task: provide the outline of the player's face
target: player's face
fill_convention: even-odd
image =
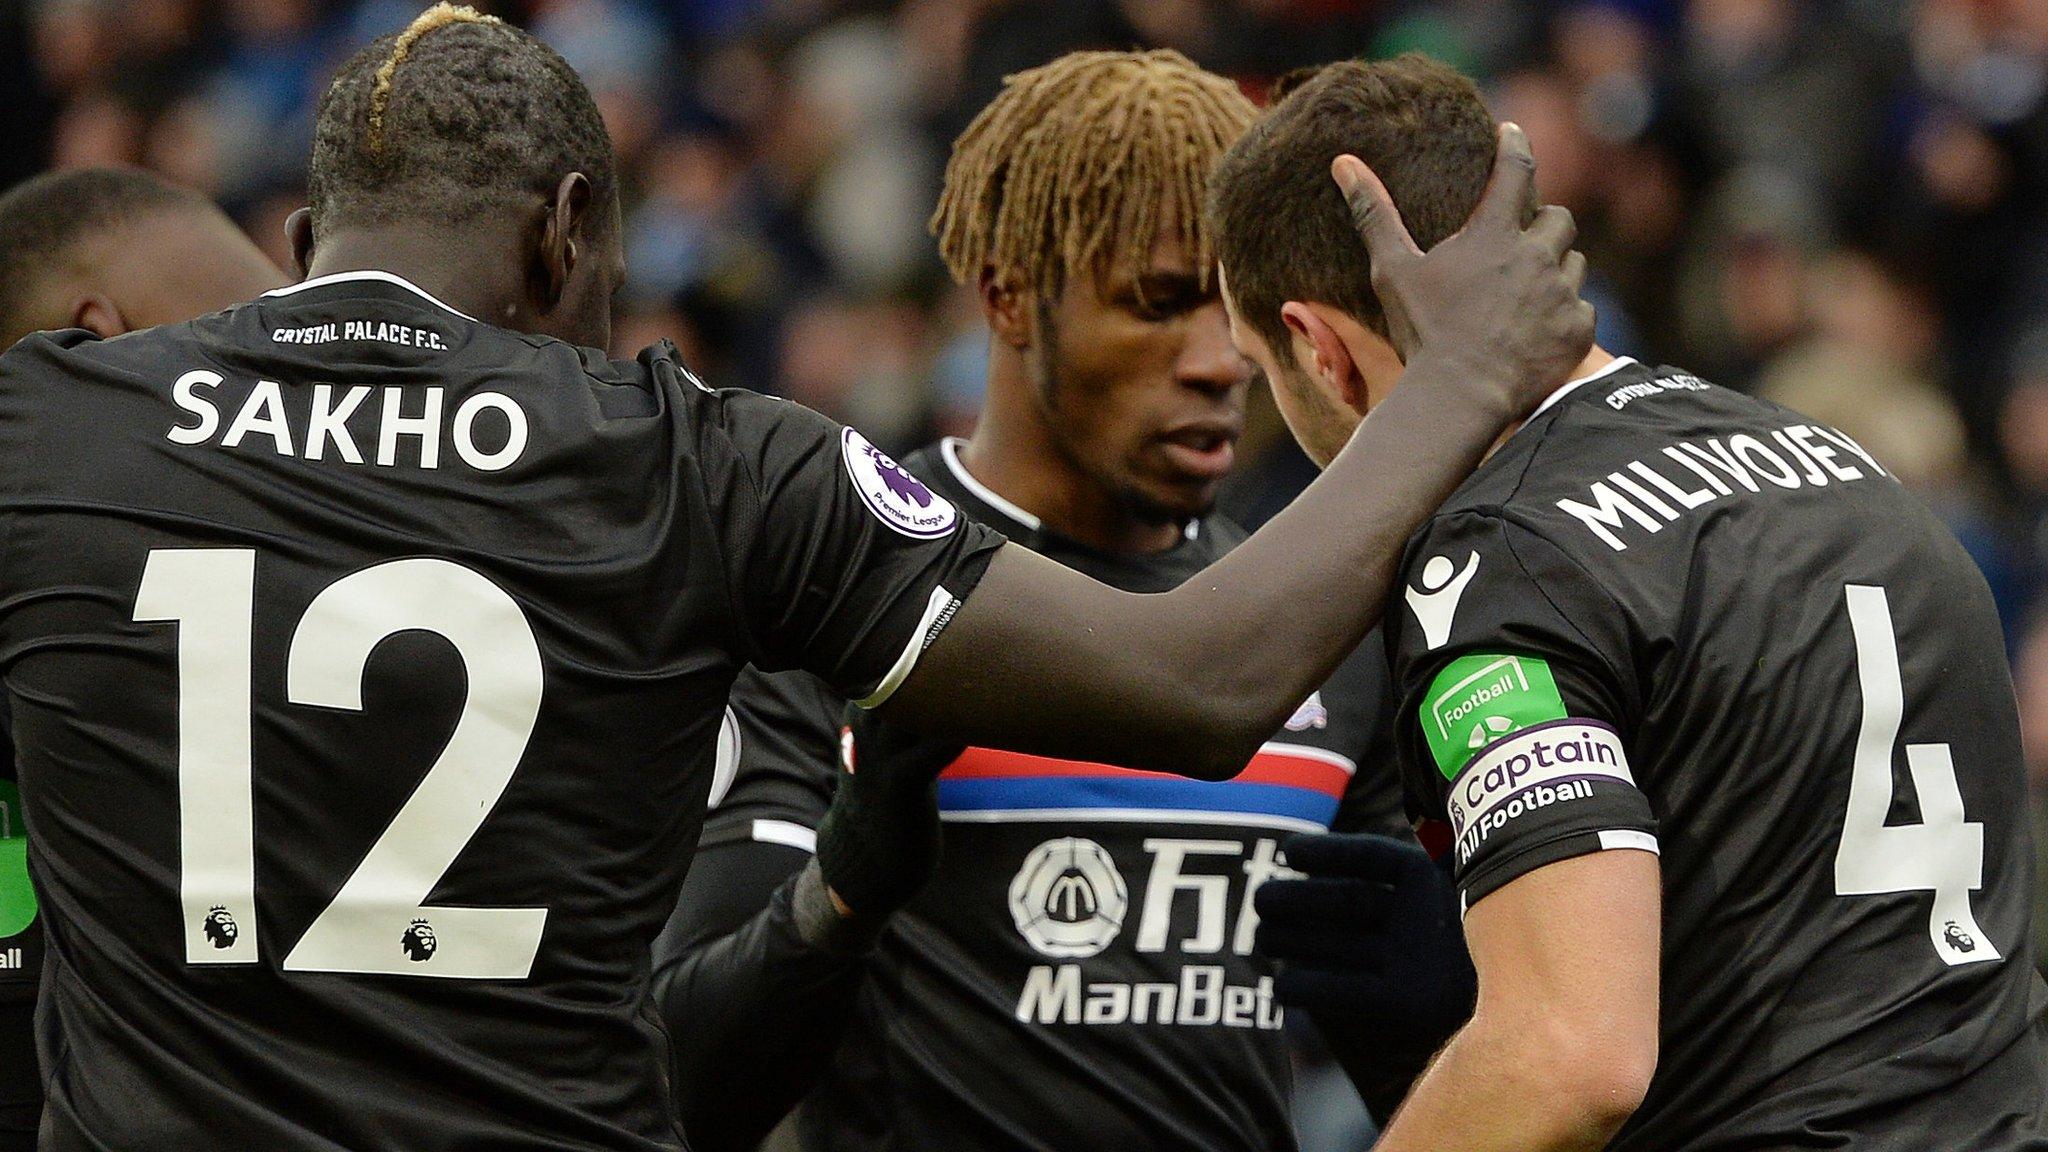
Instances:
[[[1070,284],[1039,316],[1043,322],[1030,358],[1049,434],[1062,456],[1139,520],[1170,523],[1207,512],[1213,505],[1218,484],[1229,473],[1242,426],[1250,366],[1230,342],[1227,321],[1212,277],[1207,290],[1169,221],[1161,226],[1144,270],[1137,276],[1117,272],[1105,283]]]
[[[1228,316],[1229,332],[1234,345],[1269,383],[1278,410],[1304,452],[1319,467],[1326,467],[1346,444],[1362,419],[1322,378],[1300,367],[1302,349],[1297,347],[1294,362],[1283,364],[1263,336],[1242,320],[1229,296],[1227,271],[1219,276]]]

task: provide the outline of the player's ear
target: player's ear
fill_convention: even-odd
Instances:
[[[985,318],[996,337],[1011,347],[1020,350],[1031,344],[1033,318],[1032,293],[1021,285],[1015,275],[1000,272],[992,266],[984,266],[978,279],[977,289]]]
[[[1325,391],[1346,407],[1361,412],[1367,408],[1367,390],[1359,367],[1342,337],[1319,308],[1299,301],[1288,301],[1282,305],[1281,316],[1294,344],[1296,362],[1307,365],[1311,374]]]
[[[86,293],[75,301],[70,314],[70,327],[89,329],[104,339],[128,333],[132,329],[119,307],[109,298],[98,293]]]
[[[301,207],[289,215],[284,226],[285,235],[292,254],[293,270],[300,280],[307,278],[313,257],[315,240],[310,207]]]
[[[580,261],[595,256],[595,246],[588,235],[592,202],[591,183],[582,172],[571,172],[560,181],[550,204],[544,211],[537,255],[537,281],[534,288],[542,313],[551,312],[560,304]]]

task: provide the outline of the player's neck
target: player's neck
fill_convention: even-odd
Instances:
[[[516,237],[468,237],[461,243],[450,243],[446,228],[399,223],[372,229],[339,230],[321,238],[306,271],[308,279],[351,271],[376,270],[400,276],[455,310],[505,326],[520,313],[527,282],[524,270],[499,253],[520,251]]]
[[[977,482],[1038,519],[1041,527],[1100,551],[1118,554],[1151,554],[1171,549],[1185,537],[1179,524],[1140,520],[1065,456],[1038,425],[1039,414],[1011,410],[1017,401],[1016,389],[999,387],[992,379],[987,404],[975,430],[959,454],[960,463]]]
[[[1606,368],[1620,358],[1595,345],[1572,373],[1568,381],[1560,386],[1552,395]],[[1489,453],[1496,451],[1527,423],[1526,419],[1516,423],[1496,441]]]
[[[1619,358],[1597,345],[1592,346],[1589,352],[1574,371],[1567,384],[1582,380],[1603,370]]]

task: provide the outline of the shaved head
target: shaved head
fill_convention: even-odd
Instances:
[[[138,170],[90,169],[47,174],[23,183],[0,197],[0,350],[33,331],[84,326],[104,336],[188,319],[248,300],[286,282],[286,278],[228,217],[204,197]]]
[[[529,33],[467,7],[442,2],[422,12],[405,31],[378,40],[344,63],[320,104],[308,177],[314,232],[319,237],[338,227],[411,219],[458,225],[482,215],[519,212],[545,202],[565,174],[582,171],[591,182],[593,202],[604,207],[594,222],[609,225],[618,182],[612,144],[596,102],[579,76],[553,49]]]

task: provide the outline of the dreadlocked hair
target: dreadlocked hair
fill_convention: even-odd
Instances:
[[[426,10],[399,34],[388,58],[376,69],[366,132],[366,144],[372,152],[383,151],[384,120],[390,103],[392,83],[398,69],[421,38],[438,28],[461,22],[501,24],[497,17],[480,14],[471,8],[442,2]]]
[[[379,39],[346,62],[319,103],[308,184],[316,234],[338,222],[381,223],[404,217],[458,224],[482,213],[549,200],[562,176],[579,170],[589,178],[597,205],[611,204],[617,186],[611,141],[589,90],[561,56],[531,34],[466,7],[443,2],[425,10],[402,32]]]
[[[971,283],[988,266],[1050,298],[1073,276],[1085,272],[1101,284],[1115,272],[1140,277],[1162,220],[1171,221],[1206,287],[1215,263],[1215,247],[1203,213],[1206,180],[1212,166],[1257,117],[1256,109],[1232,82],[1200,69],[1177,51],[1077,52],[1005,78],[1005,87],[954,142],[939,202],[929,224],[954,279]]]

